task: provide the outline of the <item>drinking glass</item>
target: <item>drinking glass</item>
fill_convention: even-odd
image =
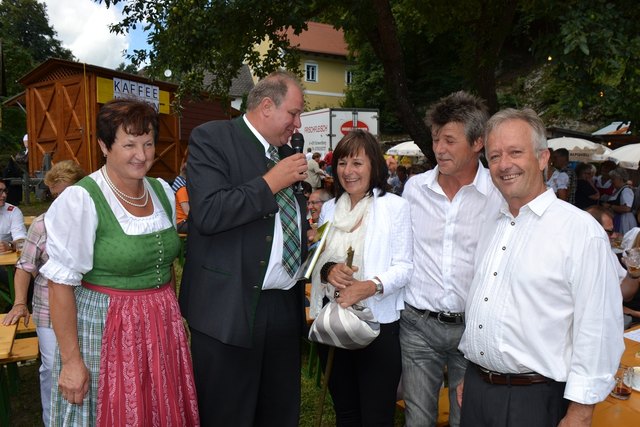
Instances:
[[[24,243],[24,241],[20,240],[22,241],[17,241],[15,244],[15,248],[18,258],[20,258],[23,249]]]
[[[623,254],[623,260],[627,268],[627,269],[631,276],[636,277],[640,275],[640,248],[632,248],[624,251]]]
[[[616,374],[615,379],[615,384],[613,390],[609,393],[613,397],[622,400],[626,400],[630,398],[631,392],[631,388],[625,384],[624,378],[626,374],[627,368],[619,368]]]

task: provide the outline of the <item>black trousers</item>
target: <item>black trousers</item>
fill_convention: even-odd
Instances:
[[[548,383],[520,386],[498,385],[488,383],[483,380],[476,365],[470,364],[466,371],[464,382],[464,389],[461,412],[461,427],[556,427],[566,413],[569,402],[563,398],[565,383],[552,381]]]
[[[256,313],[253,345],[250,349],[228,345],[191,328],[191,347],[201,423],[203,427],[250,427],[254,426],[297,427],[299,422],[301,362],[300,358],[301,334],[300,313],[302,309],[298,291],[296,287],[288,291],[274,290],[262,291]]]
[[[352,426],[393,426],[397,391],[401,374],[401,358],[399,338],[399,321],[388,324],[381,324],[381,334],[366,348],[358,350],[335,349],[333,366],[329,381],[329,389],[333,400],[336,417],[336,423],[337,427]],[[319,353],[323,367],[326,367],[327,357],[329,350],[329,346],[319,345]]]

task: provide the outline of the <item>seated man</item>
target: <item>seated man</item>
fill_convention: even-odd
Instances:
[[[8,187],[5,181],[0,180],[0,253],[15,251],[16,243],[26,238],[26,229],[22,212],[18,207],[6,202],[8,191]],[[0,282],[4,287],[8,288],[8,276],[5,268],[0,268]]]
[[[307,232],[308,242],[309,246],[314,243],[317,232],[317,224],[322,207],[325,202],[332,198],[332,196],[326,189],[317,189],[311,193],[307,202],[307,207],[309,215],[310,215],[309,220],[311,227]]]
[[[619,262],[615,262],[618,269],[618,276],[621,280],[620,285],[623,298],[623,305],[624,325],[625,329],[635,322],[640,321],[640,292],[637,291],[640,289],[640,283],[637,277],[633,276],[622,267]],[[615,234],[613,222],[614,215],[613,212],[601,206],[592,206],[586,209],[603,227],[607,234],[611,237]],[[623,246],[627,249],[640,246],[640,242],[636,239],[628,246]],[[613,256],[617,258],[612,250]],[[637,228],[632,229],[632,231],[636,230]]]

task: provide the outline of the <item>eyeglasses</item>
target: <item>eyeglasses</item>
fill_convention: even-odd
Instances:
[[[307,205],[315,205],[322,204],[325,202],[323,201],[307,201]]]
[[[604,229],[607,234],[607,235],[611,236],[614,232],[616,230],[612,229]]]
[[[8,189],[6,188],[0,188],[0,194],[5,193],[3,194],[8,194]]]

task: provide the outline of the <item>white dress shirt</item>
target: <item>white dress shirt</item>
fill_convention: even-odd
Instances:
[[[409,203],[411,210],[412,229],[414,242],[414,268],[412,277],[405,290],[405,301],[415,308],[438,312],[442,311],[459,312],[464,311],[467,294],[473,278],[473,264],[475,251],[482,229],[496,218],[503,199],[491,180],[488,170],[479,163],[478,170],[472,183],[461,188],[450,201],[438,182],[439,168],[434,169],[410,178],[405,185],[403,196]]]
[[[95,205],[90,195],[82,186],[70,186],[52,203],[45,216],[45,226],[47,233],[46,250],[50,258],[40,270],[40,274],[56,283],[77,286],[81,284],[82,276],[93,269],[93,258],[95,237],[98,221]],[[134,216],[126,210],[105,181],[99,169],[90,175],[101,190],[123,231],[126,235],[142,235],[165,229],[175,223],[175,197],[169,185],[164,180],[159,180],[169,200],[173,212],[166,214],[163,207],[147,180],[143,183],[148,190],[155,210],[151,215],[143,217]]]
[[[569,189],[570,178],[569,178],[568,174],[557,169],[555,169],[552,175],[549,179],[546,184],[549,188],[553,189],[556,194],[559,189]]]
[[[500,219],[486,230],[477,251],[476,274],[468,297],[466,311],[466,328],[459,348],[469,360],[490,370],[505,373],[536,372],[560,382],[566,382],[564,398],[583,404],[593,404],[605,399],[613,386],[613,379],[624,348],[621,292],[608,238],[601,227],[591,215],[557,198],[550,188],[521,209],[517,217],[511,215],[506,204],[502,207]]]
[[[5,202],[3,206],[0,207],[0,241],[11,242],[16,240],[25,239],[27,234],[23,215],[20,209],[16,206]]]

